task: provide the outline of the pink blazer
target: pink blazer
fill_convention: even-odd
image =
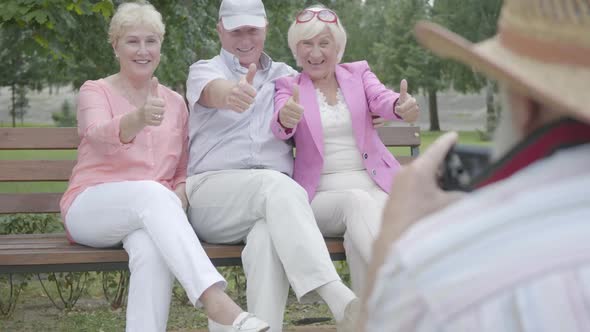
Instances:
[[[391,187],[393,175],[399,169],[400,164],[383,144],[373,126],[371,114],[375,114],[389,120],[399,119],[393,112],[393,106],[399,95],[385,87],[371,71],[366,61],[341,64],[336,66],[335,72],[338,83],[351,114],[353,130],[358,149],[361,154],[366,170],[378,186],[388,193]],[[307,74],[303,73],[293,77],[285,77],[276,81],[275,104],[275,111],[271,126],[271,130],[277,138],[285,140],[293,137],[296,147],[296,156],[294,166],[293,178],[307,191],[310,203],[314,198],[324,164],[323,151],[324,146],[322,125],[314,85]],[[304,109],[304,113],[302,119],[294,129],[286,129],[281,126],[278,120],[279,111],[292,95],[292,86],[295,82],[299,85],[300,93],[300,102]]]

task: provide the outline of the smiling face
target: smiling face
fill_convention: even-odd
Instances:
[[[338,62],[338,55],[339,49],[332,35],[328,29],[326,29],[311,39],[302,40],[297,43],[297,50],[296,55],[297,63],[303,68],[303,72],[307,73],[313,81],[328,78],[329,76],[334,74],[335,66]]]
[[[113,44],[113,48],[119,59],[121,73],[130,78],[139,80],[150,79],[158,66],[160,61],[161,39],[158,34],[147,27],[143,26],[127,28],[120,38]]]
[[[224,49],[238,58],[241,65],[247,68],[252,62],[258,65],[262,53],[264,49],[264,45],[266,36],[266,28],[260,28],[248,26],[243,26],[230,31],[224,29],[221,23],[218,22],[217,29],[223,50]]]

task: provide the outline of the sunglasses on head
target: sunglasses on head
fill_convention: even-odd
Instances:
[[[336,23],[338,19],[336,14],[331,10],[327,9],[323,9],[319,11],[314,11],[306,9],[297,14],[296,19],[296,23],[305,23],[311,21],[316,15],[319,20],[328,23]]]

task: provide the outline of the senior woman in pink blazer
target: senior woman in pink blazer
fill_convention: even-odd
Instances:
[[[400,165],[381,141],[372,123],[372,115],[377,115],[385,119],[415,122],[419,110],[415,99],[407,93],[407,82],[402,80],[400,95],[385,87],[371,71],[366,61],[340,64],[346,44],[346,34],[337,15],[332,10],[319,6],[312,6],[300,12],[288,31],[288,43],[303,73],[296,76],[279,79],[276,83],[275,114],[270,127],[277,138],[285,140],[293,138],[296,146],[296,155],[293,177],[307,192],[319,227],[325,236],[344,236],[344,244],[350,269],[353,289],[358,295],[363,284],[371,252],[371,246],[379,230],[382,211],[395,173]]]

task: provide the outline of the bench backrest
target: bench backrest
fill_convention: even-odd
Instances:
[[[76,150],[80,140],[76,128],[0,128],[0,150]],[[67,181],[75,164],[75,160],[68,160],[63,158],[56,160],[0,160],[0,182],[29,182],[52,181]],[[59,201],[63,193],[35,193],[0,193],[0,214],[25,213],[54,213],[59,212]],[[419,127],[383,127],[378,129],[381,138],[387,147],[408,147],[410,151],[409,156],[395,156],[402,163],[407,163],[418,154],[420,142]]]

